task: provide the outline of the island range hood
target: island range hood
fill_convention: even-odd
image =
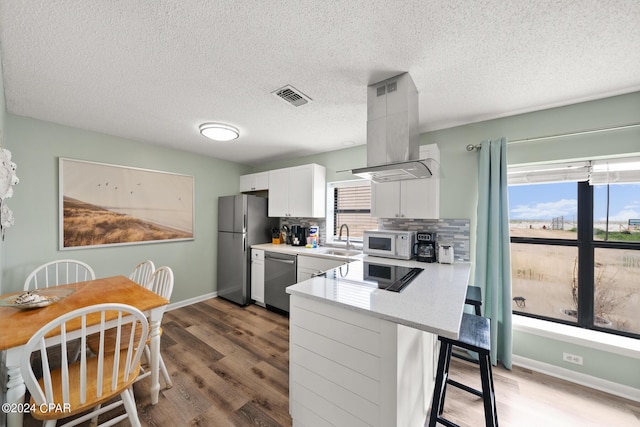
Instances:
[[[437,175],[438,163],[432,159],[419,159],[418,92],[408,72],[368,86],[367,94],[367,167],[352,170],[350,173],[375,182],[388,182],[415,179],[424,179]]]

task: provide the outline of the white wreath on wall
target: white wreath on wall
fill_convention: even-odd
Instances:
[[[8,149],[1,148],[0,151],[0,233],[4,241],[4,231],[13,225],[15,221],[13,213],[10,208],[6,205],[5,200],[13,196],[13,186],[19,183],[19,179],[16,174],[17,165],[11,160],[11,153]]]

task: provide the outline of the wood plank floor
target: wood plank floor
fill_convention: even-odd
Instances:
[[[288,319],[257,306],[241,307],[217,298],[165,313],[163,321],[162,354],[174,384],[172,388],[162,388],[158,405],[150,405],[148,394],[148,378],[136,383],[134,387],[142,426],[166,427],[185,426],[291,426],[291,419],[288,413]],[[493,370],[500,426],[528,427],[607,426],[640,426],[640,404],[519,368],[509,371],[499,367]],[[484,426],[481,399],[453,387],[448,387],[444,416],[464,427]],[[477,366],[454,359],[452,363],[452,376],[469,385],[480,387]],[[25,427],[41,425],[27,415]],[[106,416],[121,413],[121,408]],[[127,421],[116,426],[129,426]]]

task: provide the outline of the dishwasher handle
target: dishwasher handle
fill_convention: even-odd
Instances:
[[[268,256],[270,255],[265,255],[265,259],[269,259],[271,261],[288,264],[295,264],[296,260],[284,259]]]

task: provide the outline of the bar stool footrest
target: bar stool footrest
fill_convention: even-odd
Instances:
[[[482,392],[478,390],[461,383],[451,379],[447,379],[447,383],[477,396],[482,398],[483,397],[483,393]]]

